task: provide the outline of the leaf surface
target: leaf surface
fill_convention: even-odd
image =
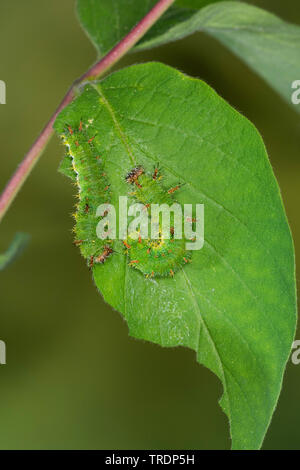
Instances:
[[[102,265],[93,266],[94,280],[105,300],[123,315],[127,322],[131,336],[156,343],[165,347],[184,346],[196,351],[197,361],[212,370],[221,379],[224,389],[221,405],[229,418],[233,449],[256,449],[260,447],[279,396],[285,365],[290,353],[295,330],[296,316],[294,254],[292,241],[277,183],[273,174],[263,142],[255,127],[221,98],[205,82],[190,78],[169,67],[155,63],[129,67],[111,75],[102,81],[87,85],[81,95],[60,114],[54,126],[60,135],[68,125],[75,127],[81,122],[88,123],[89,135],[95,135],[94,143],[105,162],[105,170],[111,186],[112,201],[117,208],[119,197],[129,194],[125,176],[132,168],[141,165],[150,173],[158,163],[162,173],[164,186],[168,188],[183,182],[176,199],[182,204],[204,203],[205,209],[205,243],[201,250],[192,252],[192,261],[172,278],[146,278],[138,271],[129,266],[120,241],[115,253]],[[61,167],[69,174],[68,162]]]

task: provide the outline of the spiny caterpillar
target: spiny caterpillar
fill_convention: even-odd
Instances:
[[[155,239],[148,238],[144,239],[140,236],[136,237],[129,233],[127,239],[123,242],[129,261],[130,266],[140,271],[147,277],[165,277],[169,276],[173,277],[176,271],[190,261],[191,256],[185,247],[186,242],[185,238],[177,239],[174,238],[174,227],[170,226],[170,238],[164,238],[162,233],[160,220],[159,233],[159,238]],[[151,204],[167,204],[170,206],[175,203],[174,194],[180,187],[180,184],[174,187],[166,190],[161,183],[161,176],[157,167],[152,175],[147,174],[142,166],[137,166],[130,171],[125,178],[126,182],[134,187],[133,191],[129,193],[137,202],[141,203],[149,210]]]
[[[88,261],[90,268],[96,263],[103,264],[108,257],[113,253],[112,241],[99,239],[96,234],[96,228],[99,221],[96,217],[96,212],[98,205],[110,202],[110,187],[104,169],[104,164],[102,158],[98,155],[97,150],[94,144],[94,136],[89,137],[81,121],[77,129],[74,129],[69,126],[66,127],[65,132],[61,135],[63,142],[68,147],[67,157],[71,158],[72,168],[68,174],[75,180],[79,190],[78,197],[79,201],[76,205],[76,211],[74,215],[76,223],[74,228],[75,238],[74,245],[79,246],[82,254]]]

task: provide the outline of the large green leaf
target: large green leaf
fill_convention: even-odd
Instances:
[[[104,55],[114,46],[145,16],[159,0],[77,0],[77,12],[81,24],[95,46],[100,56]],[[211,3],[222,1],[220,0],[177,0],[174,7],[170,8],[159,23],[159,34],[162,34],[176,24],[187,20],[194,14],[194,10],[204,7]]]
[[[221,404],[229,419],[233,449],[255,449],[260,447],[278,399],[284,370],[290,352],[295,329],[296,317],[294,264],[293,245],[279,190],[270,165],[262,139],[253,125],[229,105],[202,81],[190,78],[162,64],[151,63],[131,67],[113,74],[101,82],[87,85],[81,95],[59,115],[55,126],[58,133],[64,132],[67,124],[74,128],[81,122],[89,124],[89,133],[96,136],[94,141],[99,154],[105,160],[105,170],[111,185],[112,201],[117,206],[118,195],[126,195],[129,189],[124,176],[134,166],[141,165],[149,171],[159,162],[166,187],[183,182],[177,198],[180,203],[205,203],[205,243],[203,249],[193,253],[192,261],[172,278],[147,279],[138,271],[129,266],[120,241],[115,253],[102,265],[93,266],[94,280],[105,300],[123,315],[127,322],[131,336],[151,341],[166,347],[185,346],[196,351],[198,361],[213,371],[223,383],[224,391]]]

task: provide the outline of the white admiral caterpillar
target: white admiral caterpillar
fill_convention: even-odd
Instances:
[[[61,135],[63,142],[68,147],[67,156],[62,163],[62,171],[76,181],[79,190],[78,197],[79,201],[76,205],[76,211],[74,215],[76,223],[74,228],[75,238],[74,245],[79,246],[82,254],[88,261],[90,267],[97,263],[103,264],[108,257],[113,253],[112,241],[99,239],[96,235],[96,229],[98,221],[96,214],[97,207],[101,204],[109,203],[110,199],[110,187],[104,169],[104,163],[94,144],[94,140],[95,136],[89,136],[81,121],[77,129],[74,129],[69,126],[66,127],[65,132]]]
[[[135,269],[139,270],[147,277],[165,277],[169,276],[173,277],[176,271],[190,261],[191,253],[187,251],[185,247],[186,241],[184,238],[178,239],[174,239],[174,228],[171,226],[169,238],[164,238],[160,230],[158,239],[131,238],[130,234],[124,243],[124,247],[129,260],[129,265]],[[163,186],[160,181],[162,177],[159,173],[159,169],[155,168],[152,175],[146,173],[142,166],[137,166],[130,171],[125,178],[128,183],[134,186],[134,190],[129,194],[148,209],[151,204],[167,204],[170,206],[175,202],[174,193],[180,188],[179,184],[167,190]]]

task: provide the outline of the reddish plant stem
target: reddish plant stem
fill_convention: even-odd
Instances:
[[[3,217],[29,174],[43,152],[53,133],[53,125],[58,114],[65,106],[71,102],[74,96],[73,88],[71,88],[65,96],[63,100],[32,146],[17,169],[5,188],[0,198],[0,222]]]
[[[3,217],[34,166],[38,160],[50,139],[53,133],[53,125],[57,116],[73,99],[75,95],[75,91],[78,84],[86,80],[98,78],[108,70],[128,52],[175,1],[176,0],[160,0],[140,22],[105,56],[78,79],[74,83],[36,140],[8,183],[0,197],[0,222]]]

